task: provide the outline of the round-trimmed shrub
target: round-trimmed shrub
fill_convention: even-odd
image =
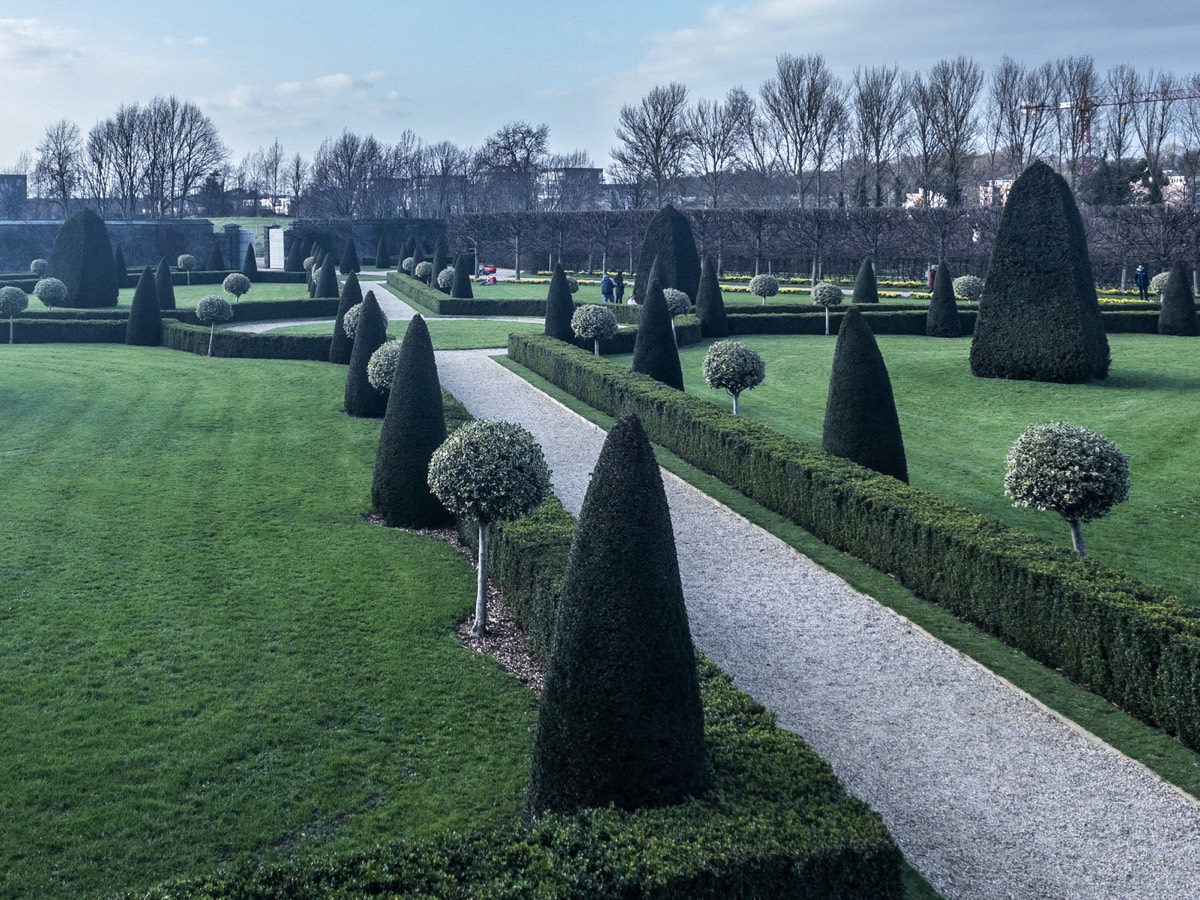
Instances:
[[[674,288],[665,288],[663,293],[669,313],[673,318],[679,315],[684,315],[690,313],[692,309],[692,305],[690,299],[686,293]]]
[[[762,298],[763,305],[765,305],[767,298],[774,296],[779,292],[779,284],[778,280],[775,276],[764,273],[754,276],[750,281],[748,287],[748,291],[753,294]]]
[[[615,315],[611,310],[596,304],[585,304],[576,309],[571,319],[571,327],[574,334],[581,338],[594,340],[594,354],[600,356],[600,341],[613,336],[619,331],[619,325]]]
[[[176,304],[172,274],[167,258],[163,256],[155,272],[155,283],[158,296],[160,310],[176,310]]]
[[[210,338],[207,355],[211,356],[216,323],[232,320],[234,314],[232,306],[222,297],[215,295],[207,295],[198,302],[195,311],[199,322],[210,324]]]
[[[455,270],[453,266],[447,266],[438,273],[436,281],[439,288],[444,291],[449,291],[453,283],[455,275]]]
[[[765,362],[758,353],[741,342],[723,339],[711,345],[703,361],[702,369],[705,380],[710,388],[727,390],[732,397],[734,415],[738,414],[740,392],[754,388],[765,379]]]
[[[1157,294],[1161,296],[1164,292],[1170,275],[1170,271],[1164,271],[1153,276],[1150,280],[1148,287],[1149,293]]]
[[[814,305],[823,307],[825,311],[825,334],[830,335],[830,308],[842,304],[844,297],[841,288],[828,282],[819,282],[811,290],[811,297]]]
[[[1086,428],[1060,421],[1032,426],[1020,436],[1006,457],[1004,483],[1005,493],[1016,505],[1057,512],[1069,522],[1074,550],[1081,556],[1086,556],[1081,524],[1107,516],[1113,507],[1127,499],[1130,485],[1128,459],[1116,446],[1101,435]]]
[[[579,284],[577,278],[573,276],[566,276],[566,281],[568,289],[571,294],[577,293],[579,289]]]
[[[431,262],[427,261],[422,261],[416,265],[415,272],[415,277],[427,283],[433,271],[433,266]]]
[[[222,283],[223,289],[228,293],[234,296],[235,302],[252,288],[251,280],[245,275],[241,273],[231,273],[225,277]]]
[[[39,278],[43,277],[47,272],[49,264],[47,260],[39,258],[31,261],[29,268],[30,272]]]
[[[182,254],[177,257],[177,267],[183,270],[187,273],[187,281],[190,286],[190,276],[191,272],[198,269],[199,263],[196,257],[190,254]]]
[[[309,256],[304,258],[303,263],[303,269],[307,272],[311,273],[316,261],[316,256]]]
[[[28,295],[22,290],[14,286],[0,287],[0,316],[9,317],[10,326],[9,343],[13,344],[13,318],[18,314],[26,309],[28,305]]]
[[[67,299],[69,291],[67,285],[58,278],[51,277],[39,280],[35,285],[33,293],[41,302],[49,308],[63,305]]]
[[[367,366],[367,375],[369,383],[377,390],[383,392],[390,391],[400,353],[402,340],[391,340],[384,343],[371,354]]]
[[[403,259],[400,268],[406,273],[411,274],[413,265],[413,259],[411,256]]]
[[[1173,265],[1163,292],[1158,328],[1159,334],[1181,336],[1200,336],[1200,319],[1198,319],[1190,274],[1186,266],[1177,260]]]
[[[978,302],[984,286],[983,280],[977,276],[969,275],[964,275],[953,279],[953,291],[955,296],[969,302]]]
[[[728,320],[721,290],[717,276],[716,267],[711,257],[705,256],[702,266],[700,283],[696,299],[696,315],[700,319],[703,337],[726,337],[729,332]]]

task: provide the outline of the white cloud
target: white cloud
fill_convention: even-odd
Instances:
[[[79,48],[80,42],[69,31],[44,25],[41,21],[35,18],[20,19],[10,18],[0,18],[0,67],[28,69],[61,69],[73,66],[86,55]]]

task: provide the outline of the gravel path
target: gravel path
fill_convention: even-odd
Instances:
[[[779,723],[803,736],[833,767],[849,789],[879,811],[911,863],[947,898],[1200,898],[1200,804],[976,664],[669,473],[664,472],[694,640],[742,688],[777,713]],[[554,491],[577,515],[605,433],[490,360],[487,351],[438,352],[440,381],[476,416],[509,419],[524,424],[541,442],[553,472]],[[726,559],[714,548],[737,548]]]

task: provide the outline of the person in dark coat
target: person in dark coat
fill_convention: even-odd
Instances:
[[[1138,287],[1140,300],[1144,301],[1148,300],[1148,287],[1150,279],[1147,271],[1143,265],[1139,264],[1135,270],[1134,281],[1136,286]]]
[[[615,302],[618,304],[622,303],[625,289],[625,284],[622,271],[618,270],[613,279],[615,295]]]

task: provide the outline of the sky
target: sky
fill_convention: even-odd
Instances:
[[[822,53],[834,73],[849,80],[857,66],[896,65],[906,71],[927,71],[937,60],[966,54],[990,71],[1006,54],[1030,66],[1068,55],[1092,55],[1101,74],[1117,62],[1184,75],[1200,71],[1200,20],[1183,0],[1092,0],[1088,2],[920,0],[757,0],[716,4],[670,0],[596,0],[576,7],[561,0],[434,3],[308,0],[251,3],[108,0],[3,0],[0,17],[0,171],[10,170],[23,150],[33,154],[48,125],[65,117],[85,132],[122,105],[173,94],[196,103],[217,127],[235,162],[278,139],[286,152],[310,159],[322,141],[346,129],[391,144],[408,128],[428,143],[444,140],[476,147],[504,123],[517,120],[549,126],[551,152],[588,151],[596,165],[607,166],[620,107],[638,102],[656,85],[679,80],[692,98],[716,99],[739,84],[755,95],[780,54]]]

